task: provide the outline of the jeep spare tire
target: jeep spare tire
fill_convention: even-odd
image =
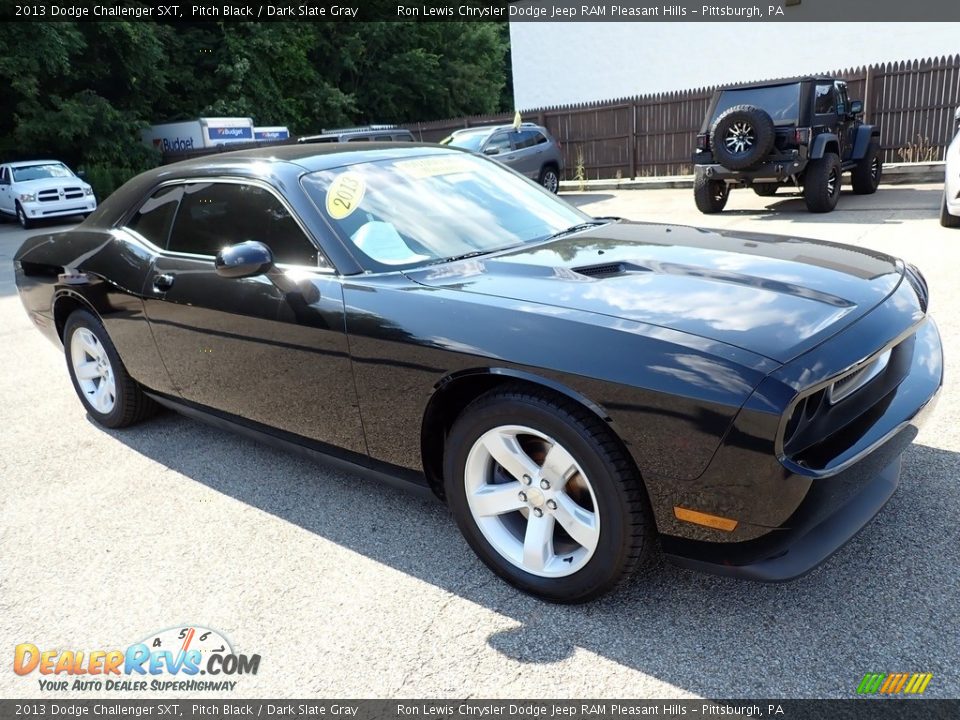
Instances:
[[[715,159],[726,168],[733,170],[746,170],[760,163],[774,147],[775,131],[773,120],[766,111],[751,105],[738,105],[728,109],[718,116],[712,127],[710,139]]]

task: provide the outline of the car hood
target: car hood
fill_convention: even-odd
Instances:
[[[33,193],[47,189],[58,189],[62,187],[88,187],[87,183],[77,177],[62,177],[60,178],[44,178],[26,181],[18,181],[13,183],[13,187],[16,192],[27,193]]]
[[[674,329],[739,347],[784,363],[838,332],[875,307],[895,290],[903,275],[903,264],[895,258],[860,248],[814,240],[762,234],[710,231],[697,228],[619,221],[551,241],[488,256],[425,267],[407,273],[412,280],[426,286],[513,299],[520,302],[588,312]]]

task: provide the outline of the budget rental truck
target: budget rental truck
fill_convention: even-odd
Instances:
[[[176,152],[216,147],[221,145],[254,141],[254,126],[252,118],[201,118],[194,120],[157,124],[142,131],[143,142],[149,146],[157,148],[163,152]]]

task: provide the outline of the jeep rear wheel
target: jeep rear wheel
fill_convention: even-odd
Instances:
[[[744,170],[756,165],[773,149],[776,135],[773,120],[766,111],[751,105],[739,105],[730,108],[719,115],[712,128],[710,140],[715,159],[730,170]]]
[[[809,211],[815,213],[823,213],[832,211],[836,206],[840,194],[841,182],[841,164],[838,155],[834,153],[826,153],[823,157],[809,162],[805,173],[803,189],[805,202]]]
[[[697,208],[704,214],[712,214],[721,212],[724,208],[729,196],[729,187],[724,181],[707,178],[703,173],[697,171],[694,184],[694,195]]]
[[[851,180],[853,192],[862,195],[875,193],[880,182],[882,171],[882,161],[876,144],[871,143],[863,157],[851,172]]]

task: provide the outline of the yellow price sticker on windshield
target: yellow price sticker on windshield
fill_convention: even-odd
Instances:
[[[326,210],[330,217],[336,220],[343,220],[351,214],[358,208],[364,197],[366,188],[364,179],[359,173],[347,171],[341,174],[332,182],[326,196]]]
[[[459,154],[452,155],[411,159],[396,162],[394,166],[398,171],[415,178],[423,178],[461,173],[471,172],[475,171],[475,165],[466,157]]]

